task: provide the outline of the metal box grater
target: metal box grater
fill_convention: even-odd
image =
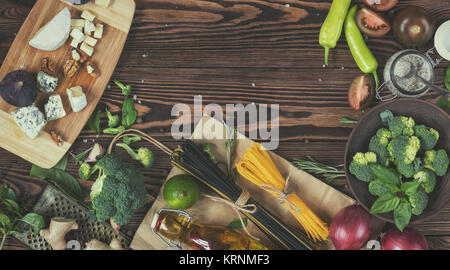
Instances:
[[[86,243],[92,239],[96,239],[103,242],[108,245],[115,238],[119,239],[125,249],[128,249],[131,242],[131,239],[122,233],[114,231],[110,224],[105,222],[92,222],[88,221],[88,216],[89,210],[81,206],[71,198],[67,196],[56,188],[49,184],[31,211],[43,216],[45,220],[46,228],[48,228],[51,218],[56,217],[71,218],[76,219],[80,229],[68,232],[65,237],[66,241],[75,240],[81,244],[81,248],[84,248]],[[51,250],[50,246],[43,238],[38,235],[34,235],[29,225],[24,224],[20,229],[23,233],[14,235],[14,237],[33,250]]]

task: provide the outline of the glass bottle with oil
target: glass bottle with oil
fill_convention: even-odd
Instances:
[[[153,232],[170,247],[174,248],[181,249],[182,245],[197,250],[269,250],[266,246],[257,241],[241,231],[233,230],[223,226],[205,225],[196,223],[189,214],[183,211],[168,209],[160,209],[155,215],[151,225]]]

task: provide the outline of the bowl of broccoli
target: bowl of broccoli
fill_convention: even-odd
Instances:
[[[346,146],[345,157],[345,171],[350,188],[358,202],[367,210],[381,219],[394,224],[402,231],[409,224],[417,224],[434,216],[447,206],[450,201],[450,179],[449,165],[450,141],[450,119],[448,114],[435,105],[422,100],[404,98],[380,104],[362,117],[352,132]]]

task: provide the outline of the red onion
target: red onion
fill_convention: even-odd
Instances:
[[[352,205],[341,210],[334,218],[330,226],[330,237],[334,245],[337,250],[352,250],[359,249],[367,243],[371,235],[373,223],[370,214],[359,205]]]
[[[393,228],[386,233],[382,239],[381,246],[382,250],[428,250],[428,245],[427,241],[424,236],[414,229],[410,228],[403,229],[403,233],[396,228]]]

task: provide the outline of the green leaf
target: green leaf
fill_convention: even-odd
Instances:
[[[347,117],[345,117],[337,119],[341,122],[340,123],[344,124],[348,124],[352,125],[353,124],[357,124],[358,122],[358,121],[346,118]]]
[[[410,196],[416,193],[418,188],[420,184],[419,182],[406,182],[401,185],[401,191],[408,196]]]
[[[9,227],[11,223],[11,221],[9,217],[7,215],[0,213],[0,225],[1,223],[3,227]]]
[[[445,111],[446,111],[450,109],[450,98],[445,97],[441,97],[437,102],[437,106],[438,106],[444,110]]]
[[[44,228],[45,227],[45,223],[43,218],[41,215],[34,213],[29,213],[26,215],[21,219],[19,221],[29,224],[33,229],[34,234],[38,234],[40,230]]]
[[[49,181],[59,188],[62,192],[76,200],[81,201],[83,198],[83,193],[81,187],[78,182],[73,176],[68,173],[58,169],[54,168],[53,168],[49,170],[48,175],[48,181]]]
[[[394,221],[397,228],[401,231],[408,226],[409,223],[412,215],[411,205],[410,204],[406,199],[402,199],[400,203],[396,209],[394,211]]]
[[[373,204],[370,210],[370,213],[373,214],[384,213],[392,211],[397,208],[400,203],[400,198],[399,198],[394,194],[390,194],[390,193],[382,196],[377,199]]]
[[[3,184],[1,193],[0,194],[0,198],[5,199],[9,199],[15,201],[17,201],[17,197],[13,189],[11,189],[6,183],[4,184]]]
[[[92,147],[76,155],[71,152],[69,152],[69,153],[79,166],[83,164],[86,157],[92,149]]]
[[[213,144],[209,143],[205,144],[204,144],[202,148],[202,151],[206,153],[214,163],[217,163],[217,159],[213,153],[212,154],[212,150]]]
[[[100,134],[100,111],[98,107],[94,110],[94,111],[92,115],[90,117],[87,123],[87,125],[89,129],[94,131],[98,133],[96,134]]]
[[[137,111],[135,110],[134,103],[133,99],[129,98],[128,98],[124,100],[122,107],[122,125],[127,128],[128,127],[132,126],[136,121],[137,117]]]
[[[227,227],[227,228],[232,229],[241,229],[243,228],[241,220],[238,218],[239,219],[235,219],[232,221],[230,223]],[[243,218],[242,220],[244,224],[244,226],[246,226],[248,225],[248,221],[247,218]]]
[[[444,81],[444,83],[448,91],[450,91],[450,66],[449,64],[446,70]]]
[[[384,182],[385,183],[396,186],[400,186],[401,183],[400,176],[392,170],[383,166],[379,164],[374,163],[370,163],[369,166],[372,172],[376,177],[378,179]]]
[[[19,205],[13,200],[8,199],[4,199],[3,202],[5,205],[6,206],[6,210],[20,217],[22,215],[20,209]]]
[[[68,156],[67,154],[58,162],[59,163],[55,165],[54,168],[59,169],[65,171],[67,166],[68,160]]]
[[[35,178],[45,179],[47,178],[48,170],[40,167],[36,165],[32,165],[30,172],[30,177]]]

